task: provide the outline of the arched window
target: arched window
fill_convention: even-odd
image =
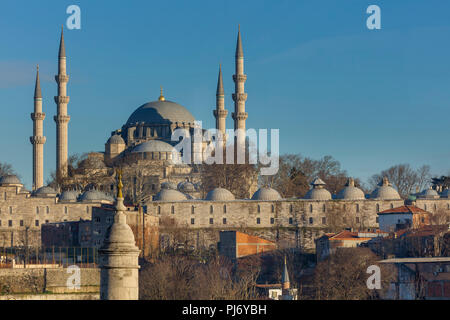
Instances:
[[[195,207],[193,206],[191,206],[191,214],[194,214],[195,212]]]
[[[293,206],[291,203],[289,209],[290,213],[294,212],[293,211]]]
[[[313,206],[314,205],[310,204],[310,209],[309,207],[311,214],[313,211]]]
[[[46,213],[49,214],[50,212],[48,205],[46,208]]]
[[[257,212],[260,213],[261,209],[259,204],[257,207]]]
[[[212,214],[214,211],[213,205],[211,205],[210,208],[210,213]]]
[[[175,209],[173,205],[171,207],[171,213],[174,214],[175,213]]]
[[[271,211],[273,214],[275,210],[273,209],[275,209],[273,203],[271,206]]]
[[[227,213],[227,208],[225,204],[223,207],[223,213]]]
[[[359,204],[356,204],[356,212],[359,212],[360,210]]]
[[[326,212],[326,206],[327,205],[323,204],[323,209],[322,207],[323,212]]]
[[[424,209],[426,212],[427,208],[427,205],[425,203],[424,205]]]
[[[158,211],[157,209],[159,215],[160,213],[161,215],[161,208],[162,207],[158,206]]]

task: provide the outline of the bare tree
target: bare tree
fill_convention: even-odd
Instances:
[[[16,173],[15,172],[11,164],[0,162],[0,177],[7,175],[11,175]]]

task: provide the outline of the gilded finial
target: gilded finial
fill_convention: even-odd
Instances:
[[[117,187],[118,187],[117,198],[123,198],[123,194],[122,191],[123,187],[122,178],[122,169],[117,169],[118,184]]]
[[[37,71],[39,71],[39,64],[37,64]]]
[[[165,98],[163,94],[163,88],[164,87],[160,86],[160,94],[159,101],[165,101]]]

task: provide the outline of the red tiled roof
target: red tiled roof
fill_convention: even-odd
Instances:
[[[377,214],[396,214],[400,213],[417,214],[430,213],[426,211],[415,206],[409,205],[405,205],[396,208],[385,210]]]

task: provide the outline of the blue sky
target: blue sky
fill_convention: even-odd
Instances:
[[[30,189],[32,176],[32,147],[28,140],[32,130],[33,93],[36,63],[40,65],[44,111],[47,115],[44,126],[47,142],[45,146],[45,179],[55,168],[56,127],[53,118],[57,109],[52,97],[56,94],[57,55],[61,23],[65,24],[67,18],[66,9],[71,3],[81,7],[81,30],[65,30],[65,37],[69,76],[68,91],[70,97],[69,154],[104,150],[104,144],[112,131],[122,126],[133,111],[143,103],[158,99],[160,84],[164,87],[166,98],[184,105],[208,128],[215,126],[212,111],[214,106],[218,64],[222,62],[226,97],[226,108],[231,112],[234,107],[231,97],[237,25],[241,24],[245,58],[248,128],[280,128],[280,153],[296,153],[315,158],[332,154],[352,176],[368,179],[371,175],[398,163],[410,163],[414,168],[428,163],[436,176],[450,172],[450,145],[448,120],[450,113],[450,3],[446,1],[364,1],[360,0],[274,1],[212,0],[204,1],[39,1],[3,0],[0,4],[0,138],[0,161],[11,163]],[[381,7],[381,30],[368,30],[366,26],[366,9],[372,3]],[[227,126],[232,128],[232,121],[228,116]]]

